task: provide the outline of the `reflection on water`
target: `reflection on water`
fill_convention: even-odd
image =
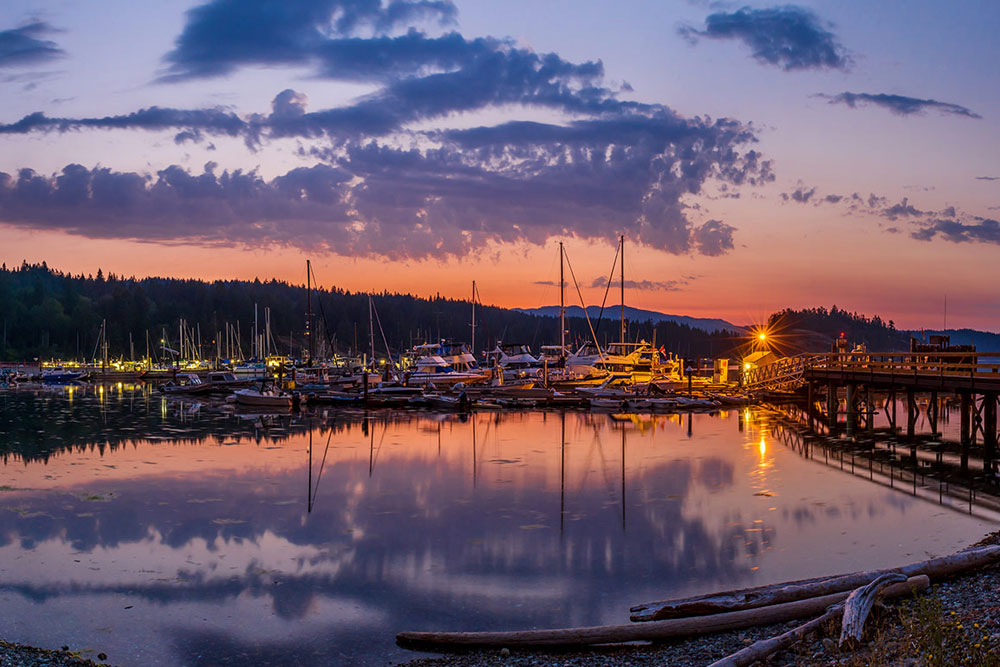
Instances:
[[[779,427],[756,412],[622,417],[571,412],[483,413],[465,418],[427,413],[337,411],[274,418],[240,415],[114,388],[103,393],[5,394],[0,419],[5,434],[0,495],[0,637],[21,642],[105,651],[116,664],[308,663],[323,660],[382,664],[412,656],[394,647],[393,633],[406,629],[505,629],[625,622],[630,605],[673,596],[899,563],[963,547],[989,530],[990,514],[970,515],[843,472],[802,456],[779,436]]]

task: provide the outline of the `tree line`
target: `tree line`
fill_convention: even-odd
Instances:
[[[184,318],[190,331],[198,331],[204,358],[216,356],[218,335],[229,326],[240,332],[243,354],[248,355],[256,307],[261,328],[268,308],[277,353],[305,357],[307,296],[305,287],[278,280],[202,280],[153,277],[139,279],[97,271],[96,275],[71,275],[40,264],[25,263],[15,267],[0,266],[0,360],[99,359],[98,338],[104,322],[110,357],[129,357],[133,350],[137,359],[145,355],[148,336],[152,353],[163,344],[177,350],[180,320]],[[385,355],[385,341],[394,355],[412,345],[442,339],[471,341],[472,304],[465,300],[382,292],[372,296],[377,321],[374,327],[376,354]],[[335,288],[312,291],[314,349],[327,348],[342,354],[360,354],[370,350],[369,294]],[[530,344],[537,353],[539,345],[559,343],[559,318],[530,315],[493,306],[476,305],[476,350],[492,349],[497,340]],[[740,343],[729,332],[708,332],[668,322],[628,322],[629,340],[646,339],[682,357],[724,356]],[[577,345],[590,339],[590,329],[583,318],[567,319],[568,340]],[[604,321],[597,333],[599,341],[617,340],[617,322]]]

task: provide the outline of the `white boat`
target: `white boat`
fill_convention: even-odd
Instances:
[[[482,382],[487,379],[487,374],[478,370],[461,371],[456,369],[438,354],[433,352],[441,346],[431,344],[433,346],[423,345],[413,347],[416,358],[413,370],[406,372],[403,377],[404,383],[408,386],[422,386],[430,383],[438,387],[448,387],[459,383],[472,384]]]
[[[678,374],[679,365],[675,360],[662,358],[661,352],[644,340],[637,343],[610,343],[606,350],[600,350],[592,343],[585,344],[567,360],[566,365],[569,370],[591,368],[596,368],[615,374],[628,373],[634,383],[645,383]]]
[[[237,390],[234,394],[237,403],[241,405],[258,407],[281,408],[292,408],[294,399],[293,395],[282,393],[275,389],[264,388],[263,389],[248,388]]]
[[[499,368],[503,375],[504,382],[521,381],[528,379],[540,379],[543,373],[542,362],[532,354],[529,346],[525,344],[505,344],[498,340],[496,348],[486,353],[487,366],[491,368]]]
[[[160,391],[166,394],[177,395],[187,395],[207,393],[213,388],[210,384],[202,382],[199,376],[193,373],[181,373],[171,380],[159,387]]]

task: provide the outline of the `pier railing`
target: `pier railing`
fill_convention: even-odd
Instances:
[[[751,390],[781,389],[793,387],[809,380],[836,380],[876,384],[909,386],[915,388],[938,388],[948,390],[960,390],[987,391],[1000,390],[1000,353],[946,352],[913,352],[891,353],[853,352],[847,353],[808,354],[784,358],[776,362],[743,371],[743,386]]]

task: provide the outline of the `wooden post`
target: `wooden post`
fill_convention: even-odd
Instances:
[[[856,417],[855,401],[856,387],[853,383],[847,383],[846,388],[846,424],[847,436],[850,437],[853,435],[854,427],[854,421]]]
[[[960,393],[960,433],[961,455],[961,470],[964,475],[968,472],[968,462],[971,438],[972,394],[966,391]]]
[[[928,417],[930,424],[932,433],[932,437],[936,437],[938,433],[938,395],[937,391],[931,391],[930,400],[928,407]]]
[[[810,431],[814,430],[814,404],[815,400],[813,383],[811,381],[807,383],[807,411],[808,427]]]
[[[988,474],[992,469],[992,466],[997,454],[997,394],[994,392],[987,392],[984,396],[984,406],[983,413],[984,423],[983,427],[984,435],[984,468]]]
[[[837,407],[838,403],[837,398],[837,389],[835,383],[829,382],[827,389],[827,415],[829,423],[829,428],[831,432],[835,429],[837,421]]]
[[[874,416],[875,412],[872,400],[872,395],[871,386],[869,383],[865,388],[866,419],[866,430],[871,434],[874,430]]]
[[[907,437],[910,438],[914,437],[915,431],[915,424],[918,411],[915,399],[914,391],[911,389],[907,389],[906,393],[907,399]]]
[[[897,428],[897,396],[894,386],[891,393],[891,400],[892,422],[893,429],[894,435]]]

